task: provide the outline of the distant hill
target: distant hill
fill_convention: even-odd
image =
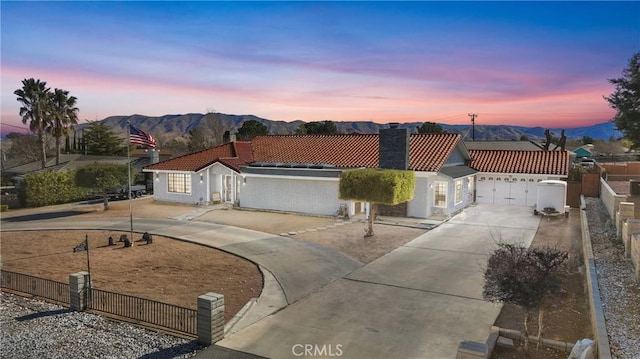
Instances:
[[[166,115],[158,117],[153,117],[141,115],[123,116],[111,116],[100,121],[121,134],[125,132],[127,122],[154,135],[162,142],[172,139],[182,139],[186,141],[190,130],[201,127],[212,129],[221,133],[227,130],[235,132],[241,127],[243,122],[249,120],[255,120],[266,125],[271,134],[294,134],[297,128],[305,122],[301,121],[288,122],[271,120],[251,115],[234,115],[218,113],[201,114],[197,113],[179,115]],[[524,136],[532,140],[543,140],[545,128],[503,125],[475,125],[475,140],[517,140]],[[597,139],[608,139],[612,136],[618,138],[622,136],[620,132],[615,130],[614,122],[607,122],[591,126],[564,129],[568,140],[582,139],[585,135]],[[380,128],[388,127],[388,124],[382,124],[371,122],[361,122],[349,121],[341,122],[335,121],[337,128],[343,133],[377,133]],[[471,125],[458,125],[440,124],[446,132],[462,134],[465,139],[471,139]],[[401,128],[407,128],[412,132],[423,123],[421,122],[399,124]],[[555,136],[559,138],[562,128],[551,129]],[[89,124],[80,124],[79,129]]]

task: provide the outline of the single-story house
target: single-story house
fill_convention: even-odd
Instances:
[[[143,170],[154,174],[154,199],[161,201],[197,204],[220,201],[244,208],[284,211],[320,215],[333,215],[344,205],[350,215],[368,211],[368,203],[340,200],[338,187],[341,173],[346,169],[359,168],[402,168],[415,171],[416,183],[414,198],[403,205],[381,208],[381,214],[425,218],[437,215],[449,216],[477,200],[476,185],[478,171],[485,175],[483,186],[489,174],[495,184],[498,173],[507,168],[496,167],[505,154],[501,152],[488,152],[496,157],[493,166],[483,166],[485,160],[476,161],[466,147],[459,134],[408,134],[405,129],[393,128],[381,130],[379,134],[304,135],[259,136],[249,141],[236,141],[147,166]],[[549,172],[545,164],[523,168],[533,173],[503,173],[507,176],[518,174],[518,179],[554,179],[567,175],[568,169]],[[522,151],[521,161],[556,158],[566,162],[567,151],[557,151],[552,155],[535,155],[544,151]],[[479,156],[487,151],[478,151]],[[516,166],[511,170],[518,171]]]
[[[385,144],[385,133],[391,130],[404,130],[405,153],[390,162],[405,162],[404,168],[416,171],[416,188],[413,200],[400,207],[398,215],[422,218],[427,218],[435,214],[450,214],[461,209],[473,201],[473,178],[475,171],[466,165],[471,160],[459,134],[408,134],[405,129],[392,128],[383,130],[378,134],[302,135],[259,136],[250,141],[236,141],[148,166],[143,171],[154,173],[154,195],[156,200],[194,204],[218,200],[246,208],[274,210],[322,215],[334,215],[341,206],[347,206],[350,215],[367,211],[367,204],[339,199],[338,187],[340,175],[345,169],[360,168],[379,168],[380,148],[384,157],[393,152],[398,146],[403,147],[393,135]],[[397,212],[398,208],[386,209]]]

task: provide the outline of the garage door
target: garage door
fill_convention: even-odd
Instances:
[[[483,203],[507,205],[512,205],[531,206],[535,205],[537,194],[537,185],[538,179],[524,176],[492,176],[485,175],[477,177],[476,190],[476,202]]]

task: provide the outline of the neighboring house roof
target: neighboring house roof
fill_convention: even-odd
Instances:
[[[30,173],[32,172],[57,170],[63,167],[67,163],[76,159],[82,156],[81,154],[60,154],[60,164],[56,166],[55,163],[57,158],[54,156],[47,157],[46,165],[45,169],[41,169],[41,163],[39,160],[25,164],[5,169],[5,173],[10,173],[18,175]]]
[[[491,150],[471,150],[470,153],[472,159],[470,167],[480,172],[511,173],[561,175],[568,175],[569,161],[568,151],[513,151]]]
[[[145,170],[191,171],[196,172],[213,164],[219,162],[239,172],[239,166],[253,162],[253,156],[251,150],[251,143],[244,141],[237,141],[210,148],[196,152],[177,157],[145,167]]]
[[[12,173],[18,175],[23,175],[29,173],[33,173],[45,171],[54,171],[71,170],[86,166],[95,163],[126,164],[129,162],[128,157],[118,156],[100,156],[76,154],[60,154],[60,164],[55,166],[55,156],[48,158],[46,164],[47,165],[43,170],[41,167],[40,161],[33,162],[19,166],[14,167],[6,170],[7,173]],[[132,162],[139,160],[134,158]]]
[[[594,153],[593,149],[593,145],[583,145],[585,146],[581,146],[572,150],[572,152],[576,153],[576,155],[583,156],[589,156],[593,154]]]
[[[255,161],[266,163],[291,163],[326,164],[343,168],[354,168],[359,167],[378,168],[378,134],[345,134],[343,135],[292,135],[270,136],[258,136],[251,141]],[[411,134],[410,140],[409,169],[420,171],[439,171],[460,140],[460,134]]]
[[[144,157],[149,155],[149,149],[134,148],[130,153],[132,157]],[[164,149],[160,149],[162,150],[157,150],[155,151],[159,151],[159,156],[162,157],[171,157],[172,154],[170,150]]]
[[[468,150],[498,150],[521,151],[542,151],[543,149],[534,143],[530,141],[522,141],[500,140],[494,141],[465,141],[464,144]]]
[[[60,170],[72,170],[96,163],[113,164],[119,164],[126,165],[129,161],[128,157],[118,156],[99,156],[87,155],[83,155],[72,161],[67,162]],[[132,159],[132,162],[137,160],[136,159]]]

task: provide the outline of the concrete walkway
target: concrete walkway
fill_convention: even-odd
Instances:
[[[446,223],[399,248],[336,281],[307,297],[219,342],[219,346],[271,358],[299,358],[307,343],[316,354],[323,351],[325,358],[340,351],[342,358],[455,358],[458,345],[463,340],[485,341],[502,306],[482,301],[483,267],[490,252],[498,242],[530,244],[534,237],[540,220],[529,207],[507,207],[477,205],[469,208]],[[207,358],[205,349],[201,357]]]

